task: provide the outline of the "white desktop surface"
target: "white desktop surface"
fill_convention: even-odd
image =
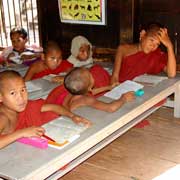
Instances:
[[[72,161],[76,158],[78,159],[84,153],[98,144],[113,133],[129,124],[135,119],[148,111],[151,107],[171,94],[175,92],[175,116],[180,118],[180,106],[178,102],[180,102],[180,79],[169,79],[165,80],[154,87],[148,87],[148,86],[144,88],[145,94],[141,97],[137,97],[135,101],[127,103],[121,108],[117,111],[113,113],[109,113],[101,111],[88,107],[82,107],[75,111],[76,113],[82,115],[93,122],[93,126],[84,131],[78,139],[67,146],[63,149],[59,150],[49,147],[47,149],[43,150],[26,145],[18,143],[13,143],[0,151],[0,177],[12,179],[27,179],[31,180],[33,179],[37,179],[41,180],[46,178],[55,172],[68,163]],[[111,99],[104,97],[99,98],[104,101],[111,101]],[[137,124],[139,122],[135,122],[133,125]],[[128,129],[124,130],[127,131]]]
[[[40,88],[41,89],[36,91],[30,92],[28,93],[29,99],[32,99],[45,98],[51,91],[52,90],[59,85],[58,83],[54,83],[44,79],[40,78],[41,79],[37,79],[30,81],[31,83]]]
[[[29,67],[22,64],[14,64],[16,65],[12,66],[0,68],[0,72],[7,70],[13,70],[18,72],[22,75],[20,76],[24,76]]]

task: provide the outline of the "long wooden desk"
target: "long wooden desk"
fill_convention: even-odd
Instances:
[[[31,81],[31,83],[40,88],[41,88],[40,90],[36,91],[35,91],[28,93],[29,95],[29,99],[45,98],[49,93],[50,91],[59,85],[58,83],[54,83],[44,79],[40,78],[41,79],[36,79]]]
[[[93,126],[82,133],[80,137],[75,141],[70,144],[63,149],[59,150],[49,147],[45,150],[43,150],[29,146],[21,144],[16,142],[1,150],[0,151],[0,176],[9,179],[20,179],[39,180],[47,178],[48,179],[56,179],[60,177],[69,171],[74,167],[86,159],[111,142],[157,109],[160,107],[153,106],[157,103],[167,97],[173,93],[175,93],[175,97],[174,116],[180,118],[180,79],[169,79],[165,80],[154,87],[144,87],[145,93],[143,97],[137,97],[135,101],[126,104],[116,112],[112,113],[103,112],[98,110],[87,107],[82,107],[75,111],[77,113],[89,119],[93,122]],[[104,97],[100,97],[104,101],[111,101],[111,99]],[[69,165],[63,170],[58,170],[62,167],[69,163]]]
[[[14,64],[16,65],[12,66],[0,68],[0,72],[7,70],[13,70],[18,72],[23,76],[24,76],[29,67],[22,64]]]

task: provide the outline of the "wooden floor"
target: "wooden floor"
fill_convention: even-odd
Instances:
[[[117,139],[112,143],[100,151],[83,163],[61,178],[61,180],[150,180],[158,176],[179,164],[180,162],[180,119],[173,118],[173,113],[172,109],[163,107],[147,118],[150,124],[142,128],[135,127],[128,131],[128,132]],[[180,169],[179,170],[179,176],[176,175],[177,179],[180,180]],[[176,180],[175,178],[162,179],[165,180]]]

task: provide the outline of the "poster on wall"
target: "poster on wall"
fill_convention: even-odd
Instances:
[[[107,0],[59,0],[59,10],[61,22],[66,23],[86,24],[99,25],[105,25],[106,23],[106,17],[105,19],[106,14],[106,10],[105,1]]]

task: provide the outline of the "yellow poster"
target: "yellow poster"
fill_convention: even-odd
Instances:
[[[78,23],[93,24],[105,24],[105,0],[59,0],[59,8],[61,20],[63,22]]]

